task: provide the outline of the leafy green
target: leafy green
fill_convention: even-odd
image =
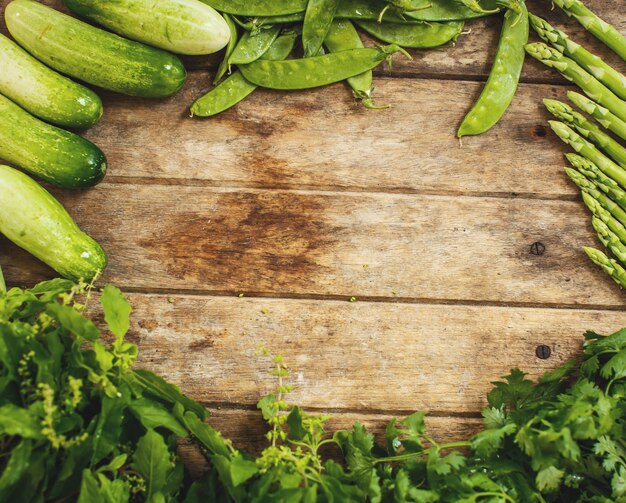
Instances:
[[[89,287],[55,279],[29,290],[13,289],[0,293],[0,501],[105,503],[236,502],[432,502],[479,503],[626,502],[626,329],[606,337],[588,331],[580,364],[570,361],[534,382],[517,368],[494,385],[483,413],[484,429],[469,440],[442,444],[429,435],[424,411],[389,421],[381,444],[359,421],[349,430],[326,433],[327,415],[312,415],[287,402],[289,370],[280,356],[272,358],[270,374],[278,382],[273,392],[260,399],[257,406],[268,426],[265,449],[255,458],[237,449],[208,423],[208,410],[182,393],[179,388],[147,370],[132,368],[139,350],[123,339],[130,327],[131,306],[117,287],[106,286],[100,299],[106,325],[97,325],[86,315]],[[177,457],[177,438],[185,437],[200,447],[211,468],[195,482]],[[331,444],[343,454],[343,463],[323,459],[323,450]],[[109,345],[99,335],[108,333]]]

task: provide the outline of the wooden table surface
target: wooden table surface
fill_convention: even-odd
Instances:
[[[467,31],[452,48],[412,52],[413,61],[396,56],[392,75],[379,68],[376,101],[393,105],[390,110],[368,111],[357,105],[343,84],[293,94],[258,90],[249,99],[215,119],[190,119],[187,107],[207,89],[215,58],[188,58],[189,80],[178,96],[154,102],[102,92],[106,115],[85,136],[99,145],[109,157],[109,172],[104,182],[94,189],[72,192],[53,189],[82,228],[103,244],[111,260],[102,282],[114,283],[130,294],[134,309],[131,339],[140,345],[140,365],[165,375],[213,411],[211,423],[241,446],[255,451],[263,447],[262,424],[254,403],[276,384],[267,375],[268,362],[255,354],[259,342],[286,357],[295,389],[290,399],[312,412],[332,413],[331,428],[346,427],[357,418],[377,431],[389,417],[427,408],[434,436],[448,440],[463,438],[480,426],[480,412],[491,382],[518,366],[535,377],[579,353],[584,329],[610,332],[626,325],[623,293],[587,260],[580,247],[598,244],[576,189],[563,174],[565,146],[550,132],[541,98],[564,98],[568,88],[558,75],[527,59],[522,83],[507,115],[490,133],[458,143],[454,131],[479,92],[491,66],[501,22],[494,17],[467,23]],[[0,257],[9,284],[27,286],[54,273],[2,238]],[[626,66],[557,10],[548,18],[624,71]],[[587,4],[626,33],[625,0],[588,0]],[[528,2],[532,11],[547,14],[548,0]],[[552,349],[550,358],[538,359],[535,349],[542,344]],[[545,244],[544,255],[530,253],[534,242]],[[62,9],[60,0],[46,2]],[[0,0],[0,14],[8,2]]]

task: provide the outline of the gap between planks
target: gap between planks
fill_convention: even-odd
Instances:
[[[476,301],[462,299],[447,299],[392,296],[357,296],[318,294],[277,293],[258,291],[251,291],[239,292],[220,290],[174,289],[133,287],[129,285],[120,285],[124,292],[143,295],[164,297],[177,296],[200,297],[225,297],[237,300],[241,293],[248,299],[297,300],[311,300],[325,302],[349,302],[353,298],[357,299],[352,302],[384,304],[400,304],[430,306],[479,307],[492,307],[516,309],[546,309],[564,311],[599,311],[620,313],[624,311],[622,305],[566,304],[561,303],[515,302]]]

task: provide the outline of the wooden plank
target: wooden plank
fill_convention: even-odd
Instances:
[[[130,181],[142,178],[158,181],[168,179],[175,183],[195,183],[230,186],[304,188],[401,192],[526,195],[533,197],[573,197],[577,190],[563,172],[565,146],[546,126],[548,115],[541,103],[543,97],[564,98],[566,88],[551,86],[523,85],[506,116],[489,134],[465,139],[461,148],[456,137],[456,129],[480,88],[480,84],[432,80],[387,79],[380,82],[378,94],[381,103],[393,103],[392,109],[378,111],[366,110],[355,103],[350,92],[341,84],[324,89],[288,94],[259,90],[242,103],[218,117],[204,119],[188,117],[188,106],[208,88],[205,75],[193,74],[181,95],[156,105],[149,101],[106,95],[105,118],[85,135],[106,151],[109,162],[109,180]],[[520,163],[520,151],[525,151],[524,161]]]
[[[267,430],[260,413],[243,410],[222,409],[213,411],[208,423],[228,438],[232,440],[235,447],[252,454],[259,454],[266,444],[263,436]],[[481,430],[482,421],[478,419],[427,417],[426,421],[428,430],[434,439],[439,442],[453,442],[465,440]],[[380,444],[384,446],[384,429],[386,425],[393,416],[370,414],[344,414],[333,415],[327,426],[328,438],[337,430],[351,429],[356,420],[360,422],[373,433]],[[182,440],[179,445],[179,453],[194,476],[199,476],[208,469],[208,463],[197,447],[189,440]],[[341,459],[339,449],[332,447],[325,447],[321,455]]]
[[[624,298],[618,288],[589,262],[580,247],[595,243],[588,213],[580,202],[412,195],[373,195],[354,193],[312,193],[301,191],[272,191],[150,185],[104,184],[95,189],[78,193],[56,192],[80,223],[110,252],[110,265],[104,278],[121,286],[152,290],[156,289],[225,292],[249,292],[275,296],[290,295],[381,298],[430,299],[446,301],[564,305],[623,306]],[[3,241],[0,256],[10,282],[29,283],[50,274]],[[544,242],[547,251],[541,256],[532,255],[530,248],[535,241]]]
[[[466,26],[470,32],[460,38],[455,47],[423,51],[415,50],[411,51],[413,61],[398,56],[394,57],[394,75],[407,77],[426,76],[457,77],[484,80],[488,74],[495,54],[501,23],[499,15],[490,18],[468,21]],[[624,67],[620,59],[592,37],[573,20],[568,20],[560,10],[549,11],[550,3],[543,0],[532,0],[527,3],[531,11],[548,17],[556,25],[566,29],[571,36],[582,43],[614,65]],[[604,18],[613,23],[621,32],[626,32],[626,19],[623,15],[623,4],[621,0],[587,0],[586,4]],[[550,71],[535,61],[528,61],[522,77],[528,81],[563,82],[556,73]],[[221,53],[207,57],[184,58],[187,68],[215,68],[221,57]],[[67,12],[61,0],[45,0],[42,2]],[[1,17],[9,0],[0,0],[0,15]],[[0,30],[6,34],[6,27],[2,23]],[[373,43],[371,39],[364,37],[369,45]]]
[[[277,380],[269,375],[271,360],[258,354],[260,343],[274,354],[282,353],[291,370],[289,381],[295,386],[289,400],[306,408],[341,413],[345,412],[405,415],[417,410],[426,410],[437,416],[475,414],[486,405],[486,395],[493,381],[508,373],[511,368],[519,367],[535,378],[578,354],[582,345],[582,334],[587,328],[610,334],[625,325],[623,311],[566,310],[472,306],[422,305],[304,300],[235,298],[173,295],[134,295],[129,296],[134,309],[129,339],[140,346],[139,366],[158,372],[177,384],[190,396],[214,409],[221,405],[253,407],[260,398],[275,388]],[[536,357],[536,347],[547,344],[552,355],[546,360]]]

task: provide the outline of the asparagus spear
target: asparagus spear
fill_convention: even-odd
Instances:
[[[535,15],[529,14],[529,18],[532,26],[537,34],[545,41],[564,54],[572,59],[601,82],[622,99],[626,99],[626,76],[625,76],[606,63],[599,57],[591,53],[582,46],[571,39],[563,32],[555,28],[543,19]]]
[[[565,168],[566,173],[570,178],[582,191],[595,199],[603,208],[611,213],[621,224],[626,225],[626,212],[621,207],[599,190],[595,183],[586,178],[582,173],[570,168]]]
[[[611,25],[597,16],[597,15],[586,7],[581,0],[553,0],[553,3],[562,9],[568,16],[573,17],[585,28],[597,38],[604,43],[626,61],[626,38],[622,35]]]
[[[560,72],[564,77],[578,86],[592,99],[607,108],[614,114],[626,121],[626,103],[617,96],[609,89],[574,61],[560,53],[559,51],[550,47],[543,43],[539,42],[525,45],[527,53],[547,66],[553,68]]]
[[[568,98],[578,107],[585,112],[597,119],[602,126],[611,131],[621,138],[626,140],[626,122],[621,119],[612,113],[606,108],[599,105],[593,101],[582,95],[573,91],[569,91],[567,94]]]
[[[626,264],[626,245],[624,245],[616,234],[611,231],[606,224],[599,219],[594,217],[592,220],[592,224],[597,233],[600,240],[607,249],[611,251],[616,258],[623,264]]]
[[[565,124],[557,121],[548,121],[554,132],[567,144],[573,147],[574,150],[592,162],[609,177],[616,181],[624,188],[626,188],[626,170],[601,153],[596,147]]]
[[[623,243],[626,243],[626,229],[609,211],[602,207],[599,201],[587,192],[582,193],[583,200],[587,207],[588,207],[595,217],[599,219],[608,226],[611,231],[616,234]]]
[[[608,257],[600,251],[589,247],[582,248],[591,260],[613,278],[616,283],[623,287],[626,287],[626,270],[615,260]]]
[[[580,134],[592,142],[614,160],[623,167],[626,167],[626,148],[616,141],[610,136],[602,131],[595,123],[576,111],[568,105],[556,100],[544,99],[544,103],[546,107],[555,117],[571,126]]]
[[[565,155],[571,165],[591,181],[601,190],[617,203],[626,211],[626,191],[622,190],[616,182],[605,174],[593,163],[587,159],[577,154],[569,153]]]

